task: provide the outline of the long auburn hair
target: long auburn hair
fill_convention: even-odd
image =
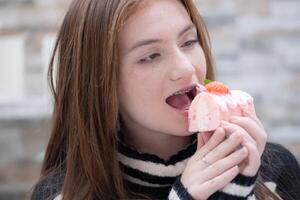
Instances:
[[[142,0],[74,0],[70,6],[59,32],[49,67],[48,76],[50,85],[54,98],[54,106],[51,136],[47,148],[41,171],[41,179],[51,173],[64,173],[64,179],[62,189],[63,199],[100,199],[104,200],[129,198],[131,195],[124,184],[117,157],[117,145],[118,133],[117,128],[119,111],[118,92],[119,61],[118,48],[118,35],[127,18],[135,12]],[[209,38],[205,25],[195,5],[192,0],[181,0],[197,28],[199,40],[204,51],[207,63],[207,79],[214,80],[214,70]],[[258,200],[268,196],[276,198],[265,186],[259,179],[255,190]],[[54,63],[57,58],[57,72],[54,68]]]

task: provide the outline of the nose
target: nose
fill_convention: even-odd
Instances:
[[[191,59],[181,51],[179,50],[177,50],[173,55],[171,59],[172,59],[171,63],[171,67],[170,80],[175,81],[182,79],[191,79],[193,75],[194,75],[196,71],[195,67],[192,63]]]

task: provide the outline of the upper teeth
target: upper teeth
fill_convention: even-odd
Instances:
[[[188,89],[187,89],[183,91],[179,91],[174,93],[172,96],[186,93],[190,91],[192,89],[190,88]]]

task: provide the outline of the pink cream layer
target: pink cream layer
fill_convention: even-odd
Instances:
[[[255,115],[255,111],[253,103],[253,98],[248,93],[238,90],[232,90],[227,94],[223,94],[204,92],[199,93],[194,99],[191,103],[189,110],[188,116],[189,120],[189,132],[202,132],[215,130],[220,125],[222,120],[228,121],[230,117],[236,115],[240,116],[243,114],[243,110],[247,110]]]

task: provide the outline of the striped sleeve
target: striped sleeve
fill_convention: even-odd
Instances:
[[[213,195],[211,195],[216,197],[214,198],[210,198],[213,199],[225,199],[244,200],[255,200],[254,189],[255,184],[258,174],[254,176],[250,177],[251,176],[246,176],[239,174],[238,176],[233,179],[230,183],[220,190]]]
[[[254,200],[256,199],[254,195],[254,187],[257,176],[258,175],[251,177],[240,175],[239,175],[234,179],[226,186],[209,197],[209,200],[242,200]],[[193,197],[189,194],[187,190],[183,185],[180,180],[180,177],[178,177],[175,182],[168,196],[168,200],[193,200]]]
[[[189,194],[187,190],[183,185],[180,179],[181,177],[180,175],[176,180],[172,187],[172,188],[168,196],[168,200],[194,200],[190,194]]]
[[[235,177],[232,181],[223,188],[217,192],[212,195],[209,199],[212,200],[218,199],[239,200],[255,200],[254,189],[255,183],[257,178],[257,174],[254,176],[246,176],[239,174],[239,175]]]

